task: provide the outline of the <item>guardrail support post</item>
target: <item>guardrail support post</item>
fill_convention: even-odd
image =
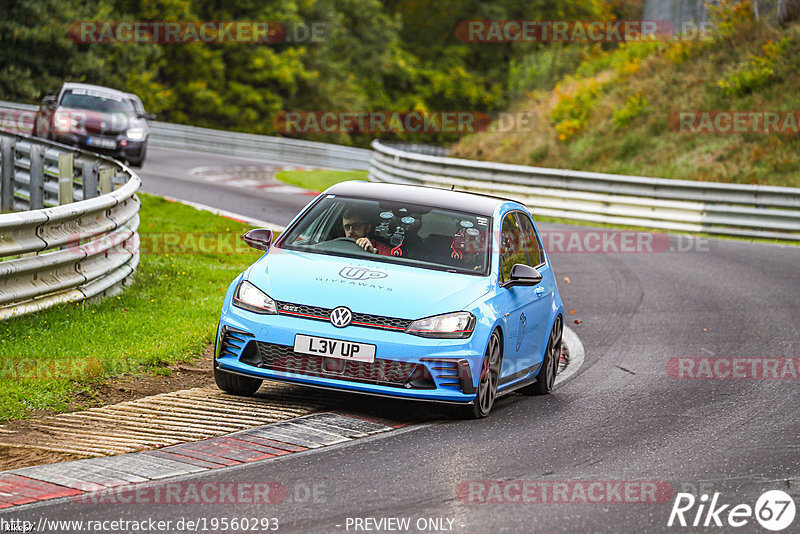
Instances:
[[[113,169],[109,168],[104,168],[99,171],[99,180],[100,194],[103,195],[111,192],[112,190],[111,177],[112,179]]]
[[[87,200],[98,196],[98,163],[95,161],[85,161],[82,168],[83,174],[83,199]]]
[[[0,137],[0,158],[2,158],[2,166],[0,169],[0,211],[7,212],[13,210],[14,196],[14,191],[13,187],[15,167],[15,139],[8,137]]]
[[[58,181],[59,185],[58,194],[58,201],[59,205],[69,204],[73,202],[73,177],[74,173],[73,164],[74,153],[63,153],[59,155],[58,169],[59,167],[59,176]]]
[[[30,210],[44,209],[44,146],[35,143],[31,143],[30,152],[30,182],[29,186],[30,192]]]

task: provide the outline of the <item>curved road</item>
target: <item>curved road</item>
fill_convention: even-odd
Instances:
[[[580,335],[587,356],[582,369],[545,398],[505,397],[485,421],[460,421],[441,411],[430,422],[384,435],[195,477],[190,480],[282,482],[290,491],[289,498],[281,505],[90,506],[66,502],[39,505],[14,514],[19,517],[130,519],[196,517],[279,517],[281,532],[340,532],[391,531],[356,529],[352,518],[411,518],[411,532],[417,532],[418,518],[451,518],[454,532],[648,532],[677,531],[764,532],[752,516],[742,529],[667,527],[676,492],[719,494],[718,504],[754,504],[765,490],[782,489],[800,505],[800,381],[789,379],[696,380],[673,378],[668,372],[669,359],[692,357],[796,357],[800,343],[797,313],[800,302],[800,248],[719,240],[671,239],[671,245],[694,249],[686,252],[634,253],[552,253],[566,310],[575,310],[566,323]],[[143,174],[144,190],[169,195],[284,224],[310,198],[299,194],[251,191],[197,181],[186,169],[202,165],[228,165],[226,158],[153,149]],[[606,482],[649,481],[657,484],[657,502],[582,502],[570,489],[570,503],[474,503],[457,488],[490,489],[492,485],[469,485],[469,481],[602,481]],[[385,412],[423,410],[418,404],[360,398],[352,402]],[[292,489],[317,487],[317,498],[299,498]],[[588,230],[564,225],[541,224],[543,230]],[[800,516],[785,532],[800,532]],[[698,506],[685,514],[691,524]],[[725,522],[730,507],[719,517]]]

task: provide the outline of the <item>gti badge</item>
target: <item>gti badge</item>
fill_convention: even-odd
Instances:
[[[383,278],[387,277],[387,274],[383,272],[356,266],[348,266],[343,268],[339,271],[339,275],[344,278],[352,280],[366,280]]]
[[[347,307],[341,306],[336,308],[331,312],[330,317],[331,323],[336,327],[341,328],[345,327],[351,323],[352,317],[352,313]]]

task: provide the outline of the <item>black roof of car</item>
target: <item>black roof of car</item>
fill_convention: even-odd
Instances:
[[[327,189],[325,193],[375,200],[390,200],[447,209],[451,209],[480,215],[491,216],[498,206],[506,202],[518,202],[511,199],[480,194],[424,186],[358,181],[349,181],[336,184]]]

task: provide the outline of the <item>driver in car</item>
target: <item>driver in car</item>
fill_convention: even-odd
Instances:
[[[355,240],[356,243],[368,252],[384,255],[391,255],[391,246],[380,241],[371,239],[368,237],[374,226],[368,222],[369,218],[366,214],[354,208],[349,208],[343,213],[342,224],[345,233],[345,237]]]

